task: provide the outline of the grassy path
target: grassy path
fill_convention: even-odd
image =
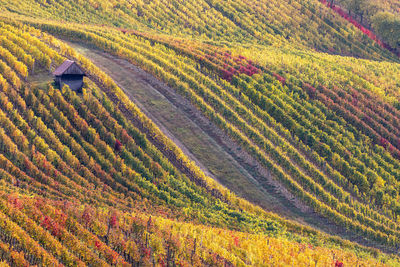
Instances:
[[[200,166],[205,173],[243,197],[269,210],[274,211],[289,217],[296,217],[300,215],[287,209],[286,197],[280,195],[275,188],[265,189],[258,181],[260,177],[255,177],[255,171],[253,166],[234,158],[235,150],[240,153],[240,148],[233,143],[229,143],[229,147],[223,147],[217,143],[229,142],[225,136],[221,137],[222,133],[216,128],[203,118],[199,118],[199,114],[181,97],[170,92],[167,96],[165,91],[160,94],[160,90],[169,89],[156,79],[128,62],[114,57],[110,55],[75,44],[71,44],[76,50],[91,60],[111,77],[125,92],[135,104],[139,106],[146,115],[194,161]],[[206,127],[209,129],[202,129],[201,125]],[[180,102],[179,106],[175,105]]]
[[[208,175],[233,191],[238,195],[266,209],[282,216],[316,228],[329,233],[367,245],[372,245],[362,237],[349,232],[315,213],[298,201],[283,187],[275,183],[269,175],[268,171],[263,168],[221,131],[206,119],[189,102],[178,95],[171,89],[155,78],[127,61],[88,47],[72,43],[70,45],[83,55],[91,60],[112,78],[139,108],[172,140]]]

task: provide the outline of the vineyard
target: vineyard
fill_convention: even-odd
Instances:
[[[265,45],[283,46],[290,44],[336,54],[342,54],[379,60],[396,58],[393,54],[381,48],[379,44],[366,37],[364,33],[355,28],[345,19],[340,18],[318,1],[292,0],[278,1],[232,0],[228,6],[222,0],[182,1],[168,1],[164,0],[152,1],[137,0],[133,1],[122,0],[104,1],[91,0],[87,1],[78,0],[74,1],[58,0],[0,0],[0,9],[31,17],[59,19],[66,21],[110,26],[171,35],[190,36],[207,41],[225,44],[234,43],[257,43]]]
[[[338,16],[325,1],[221,1],[128,1],[0,0],[0,266],[60,265],[75,266],[317,266],[400,266],[397,254],[400,243],[400,66],[398,56],[370,33],[366,33],[346,16]],[[110,76],[70,46],[69,41],[125,60],[152,75],[190,103],[206,119],[266,170],[273,181],[287,191],[290,196],[350,235],[336,236],[259,208],[206,175],[164,132],[139,109]],[[82,93],[76,93],[67,86],[57,89],[54,83],[40,81],[67,59],[76,61],[86,73]],[[266,181],[259,180],[260,186],[267,186]]]

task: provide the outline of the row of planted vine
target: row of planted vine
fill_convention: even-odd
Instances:
[[[363,37],[362,31],[354,28],[345,20],[335,16],[324,4],[317,1],[256,1],[252,0],[227,2],[216,0],[173,2],[161,0],[148,3],[142,0],[132,1],[92,1],[86,4],[61,0],[45,3],[35,0],[13,2],[11,7],[9,0],[1,0],[0,6],[32,17],[57,19],[63,18],[72,22],[103,24],[131,29],[136,28],[145,29],[149,31],[182,36],[194,36],[205,40],[237,42],[257,42],[261,44],[285,44],[294,43],[312,49],[338,54],[353,55],[366,58],[377,59],[393,59],[393,55],[369,39]]]
[[[236,199],[225,190],[221,202],[209,195],[220,189],[207,180],[202,188],[197,186],[175,168],[114,104],[92,84],[84,90],[82,98],[66,88],[61,91],[53,89],[51,85],[46,89],[31,88],[25,84],[23,75],[10,66],[16,66],[24,59],[39,68],[46,68],[51,65],[40,64],[37,55],[47,55],[52,61],[61,62],[62,58],[51,48],[42,43],[34,49],[19,51],[18,57],[3,58],[0,120],[1,130],[1,184],[2,188],[0,236],[3,259],[12,264],[50,264],[81,265],[132,264],[157,263],[164,265],[173,262],[183,265],[198,264],[256,264],[267,261],[273,263],[285,261],[301,264],[304,260],[318,263],[339,262],[349,263],[359,260],[351,253],[333,251],[330,255],[322,248],[268,238],[263,240],[269,244],[269,259],[263,258],[264,252],[258,248],[252,257],[243,257],[243,249],[266,247],[259,239],[266,233],[279,233],[283,228],[274,222],[275,218],[242,201],[240,207],[248,211],[238,211],[238,207],[229,202]],[[23,30],[2,24],[2,30],[16,46],[22,37],[29,38],[32,44],[40,42],[35,35],[52,44],[56,49],[57,41],[31,28],[28,37]],[[160,217],[144,215],[142,211],[174,218],[189,218],[193,221],[224,227],[228,226],[247,231],[261,230],[264,234],[250,238],[249,234],[209,228],[177,223]],[[87,62],[82,62],[99,82],[108,85],[112,84],[103,76],[94,76],[94,71]],[[133,208],[141,210],[136,216],[122,212]],[[298,227],[303,231],[317,232],[281,220],[292,228]],[[193,176],[202,172],[190,165],[186,165],[191,171]],[[182,227],[187,227],[192,234],[186,236],[182,234]],[[137,116],[139,111],[127,102],[131,112]],[[183,165],[191,163],[183,161],[183,155],[177,155]],[[155,127],[144,120],[142,127]],[[42,197],[28,198],[24,194],[34,194]],[[69,54],[68,48],[63,46],[61,50]],[[176,207],[183,208],[183,213],[178,212]],[[288,249],[277,253],[282,246]],[[196,183],[206,178],[202,175]],[[224,244],[228,240],[228,246],[223,250]],[[31,74],[36,70],[28,69]]]
[[[112,52],[127,58],[140,65],[160,78],[189,98],[211,119],[230,134],[251,152],[297,195],[327,217],[333,218],[350,228],[363,233],[367,233],[372,238],[385,243],[397,243],[397,227],[390,212],[386,215],[373,210],[366,201],[360,201],[345,192],[348,183],[339,172],[331,168],[329,173],[337,175],[334,180],[321,171],[315,163],[306,160],[299,150],[291,147],[290,141],[283,141],[287,145],[281,146],[291,153],[284,156],[281,151],[269,139],[269,135],[262,134],[272,130],[240,103],[240,94],[234,97],[220,90],[218,86],[224,86],[225,89],[233,86],[221,81],[213,81],[196,73],[195,63],[186,66],[187,61],[183,64],[178,61],[180,56],[170,56],[166,54],[167,49],[159,45],[153,46],[136,38],[130,38],[130,43],[109,34],[108,39],[113,39],[122,46],[115,45]],[[91,36],[92,43],[98,45],[102,48],[107,48],[107,40],[87,33],[77,31],[80,39]],[[173,68],[169,61],[181,66],[180,70]],[[338,180],[342,182],[345,189],[341,189],[337,184]],[[326,189],[321,187],[327,183],[331,185]],[[148,46],[146,51],[142,50],[140,46]],[[42,28],[49,30],[50,26],[46,25]],[[300,124],[308,122],[298,119]],[[163,71],[155,65],[163,66]],[[236,115],[239,110],[242,117]],[[359,181],[353,180],[355,186]],[[260,111],[259,114],[267,114]],[[181,82],[187,83],[190,87]],[[280,136],[276,135],[279,141]]]

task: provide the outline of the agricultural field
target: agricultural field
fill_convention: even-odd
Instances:
[[[152,1],[46,0],[0,0],[0,266],[315,266],[399,266],[400,224],[400,51],[378,31],[346,12],[346,2],[290,0],[281,1],[253,0]],[[85,74],[82,89],[77,91],[54,83],[52,74],[66,59],[74,61]],[[396,15],[398,2],[388,0],[381,3],[381,9]]]

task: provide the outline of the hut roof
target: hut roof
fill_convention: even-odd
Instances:
[[[53,75],[58,76],[69,74],[70,75],[85,75],[85,74],[75,61],[69,60],[65,60],[53,73]]]

